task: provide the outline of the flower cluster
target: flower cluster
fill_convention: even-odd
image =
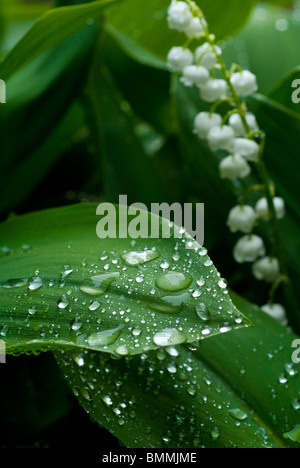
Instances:
[[[222,157],[219,167],[220,178],[234,181],[247,178],[253,170],[251,166],[260,164],[263,146],[261,141],[264,135],[260,130],[255,116],[247,110],[245,99],[258,90],[257,78],[254,74],[235,65],[228,72],[222,58],[222,50],[215,43],[215,37],[209,32],[207,23],[200,9],[191,0],[183,1],[172,0],[168,10],[168,23],[170,28],[184,33],[187,37],[186,43],[181,47],[172,47],[167,58],[169,71],[181,73],[180,81],[186,86],[198,88],[201,100],[212,105],[210,111],[197,113],[194,120],[194,132],[200,139],[205,140],[212,152],[218,152]],[[259,219],[270,220],[272,214],[281,220],[285,215],[285,204],[283,198],[267,195],[265,187],[261,186],[264,197],[259,199],[254,207],[250,206],[243,196],[241,202],[230,211],[227,223],[231,233],[241,232],[243,235],[238,241],[233,251],[234,259],[239,263],[253,262],[252,271],[256,279],[270,283],[276,283],[281,276],[279,260],[274,256],[268,256],[263,239],[253,233]],[[273,300],[262,309],[282,322],[286,321],[284,309],[278,304],[273,304]],[[225,116],[217,112],[219,105],[226,102],[230,109]],[[190,47],[194,40],[201,41],[201,45],[191,51]]]

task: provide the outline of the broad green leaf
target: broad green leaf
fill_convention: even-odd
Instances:
[[[139,126],[139,121],[134,115],[132,111],[126,107],[126,102],[122,97],[108,69],[102,65],[100,60],[97,56],[95,62],[92,66],[86,93],[85,105],[93,144],[101,162],[99,172],[102,171],[107,199],[113,202],[118,202],[119,194],[126,193],[130,203],[140,200],[147,204],[164,201],[166,196],[162,187],[161,181],[155,169],[153,158],[149,157],[137,135],[137,130]]]
[[[79,125],[76,121],[77,112],[70,116],[73,102],[82,90],[88,74],[89,66],[98,33],[98,28],[85,27],[53,50],[14,75],[7,88],[8,104],[1,108],[0,123],[1,155],[0,167],[1,171],[0,182],[0,213],[16,207],[43,178],[62,154],[66,144],[70,145],[71,141],[67,142],[67,137],[70,137],[70,129],[66,135],[62,130],[63,124],[66,120],[77,130]],[[54,143],[56,148],[51,148],[50,143],[58,132],[61,133]]]
[[[159,68],[166,68],[166,57],[169,50],[174,45],[185,43],[185,35],[168,30],[167,19],[167,9],[171,0],[151,0],[144,2],[141,9],[140,0],[126,0],[109,12],[107,27],[108,31],[126,52],[133,58],[142,63]],[[240,28],[248,16],[252,7],[256,4],[255,0],[245,0],[241,2],[238,0],[233,0],[227,1],[225,9],[223,0],[212,1],[208,0],[197,1],[207,17],[212,32],[220,39]]]
[[[2,79],[7,80],[19,69],[43,53],[51,49],[81,29],[89,23],[93,24],[95,20],[101,16],[105,8],[113,4],[119,0],[100,0],[89,4],[52,9],[41,16],[8,54],[0,64],[0,75]]]
[[[231,333],[226,336],[217,336],[204,342],[197,351],[192,351],[181,345],[146,353],[130,359],[126,357],[117,361],[102,353],[74,350],[54,353],[62,369],[80,403],[99,424],[104,426],[130,448],[279,448],[295,446],[292,442],[284,439],[283,434],[299,421],[299,393],[300,373],[291,360],[292,342],[297,337],[254,306],[234,294],[234,302],[254,320],[255,328]]]
[[[96,214],[96,205],[90,204],[50,210],[10,219],[0,227],[1,249],[0,268],[0,337],[5,341],[8,354],[69,347],[80,347],[119,355],[136,354],[170,344],[201,340],[214,335],[249,325],[249,321],[243,317],[233,305],[227,293],[226,286],[207,255],[206,249],[202,248],[178,228],[172,233],[175,237],[167,238],[170,223],[157,217],[152,218],[160,223],[164,235],[157,239],[137,239],[133,241],[127,235],[127,224],[122,217],[119,238],[108,238],[100,240],[96,235],[96,226],[99,220]],[[148,212],[140,211],[138,220],[135,215],[128,217],[128,229],[132,229],[132,223],[145,223],[149,221]],[[121,215],[125,216],[127,208],[121,209]],[[119,215],[117,210],[117,228]]]

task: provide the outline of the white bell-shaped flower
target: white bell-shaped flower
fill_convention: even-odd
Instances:
[[[259,236],[255,235],[246,235],[241,238],[236,245],[233,252],[234,259],[239,263],[253,262],[257,260],[261,256],[265,255],[265,248],[263,240]]]
[[[278,259],[273,257],[265,257],[262,259],[257,261],[253,266],[253,273],[256,279],[264,281],[271,283],[273,282],[279,277],[280,273],[280,265]]]
[[[179,31],[185,31],[188,27],[193,18],[191,10],[187,3],[183,1],[172,1],[168,9],[168,15],[167,19],[168,23],[170,29],[173,29]]]
[[[210,76],[208,71],[207,68],[203,67],[204,66],[189,65],[183,69],[183,75],[180,81],[186,86],[190,87],[191,86],[195,85],[199,87],[203,86],[204,85],[208,82]]]
[[[245,138],[236,138],[234,142],[234,152],[241,155],[242,156],[249,161],[256,162],[258,162],[259,156],[260,147],[259,146],[255,141]]]
[[[200,113],[196,115],[194,122],[194,133],[198,135],[200,139],[206,139],[210,130],[215,127],[220,126],[222,122],[222,118],[219,114],[215,113],[204,112],[200,112]]]
[[[285,309],[282,305],[278,304],[267,304],[261,307],[261,308],[265,313],[269,315],[273,318],[278,321],[283,325],[287,325],[288,323],[287,314]]]
[[[227,84],[225,80],[221,79],[209,79],[206,84],[201,87],[200,92],[200,96],[203,101],[211,103],[215,102],[226,97],[227,91]]]
[[[210,43],[204,43],[204,44],[197,48],[195,52],[195,59],[197,64],[200,64],[205,67],[209,69],[210,69],[216,65],[218,61],[217,56],[215,52],[216,50],[218,55],[221,55],[222,51],[221,50],[218,46],[215,46],[215,50],[213,48]]]
[[[251,206],[247,205],[239,205],[233,208],[232,208],[230,212],[228,217],[227,224],[231,232],[235,233],[239,231],[245,233],[250,233],[253,228],[257,215],[255,211]]]
[[[238,113],[232,114],[229,119],[229,124],[233,129],[235,133],[236,137],[244,137],[246,136],[246,132],[241,116]],[[258,124],[257,123],[255,115],[251,113],[246,113],[245,117],[250,131],[258,130],[259,128]]]
[[[188,37],[191,37],[195,35],[196,34],[200,34],[204,32],[203,24],[207,25],[206,24],[206,22],[204,18],[202,18],[202,22],[201,22],[199,17],[193,17],[193,18],[188,25],[184,30],[184,31]]]
[[[231,127],[224,125],[225,126],[220,125],[212,128],[209,132],[207,137],[209,146],[212,151],[225,150],[231,152],[233,148],[234,140],[234,132]]]
[[[235,73],[232,75],[230,79],[233,86],[238,96],[242,97],[246,97],[250,95],[258,90],[257,79],[255,75],[249,71],[247,70],[243,70],[245,71]]]
[[[270,213],[267,199],[265,198],[261,198],[257,203],[255,208],[258,215],[263,218],[267,220],[270,219]],[[273,197],[273,202],[277,218],[278,219],[283,219],[285,216],[286,211],[285,206],[285,201],[280,197]]]
[[[193,55],[191,51],[189,49],[181,47],[174,47],[169,51],[167,59],[168,66],[169,70],[174,72],[181,71],[186,67],[192,64],[193,62]]]
[[[232,181],[239,178],[241,179],[247,177],[251,173],[251,169],[249,165],[245,159],[238,155],[232,155],[223,159],[220,164],[219,167],[220,179],[227,179]]]

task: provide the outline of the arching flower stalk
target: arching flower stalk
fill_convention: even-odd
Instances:
[[[241,232],[243,235],[234,248],[233,256],[238,263],[252,262],[252,272],[256,279],[271,284],[269,303],[261,307],[264,311],[283,323],[287,323],[286,313],[283,307],[275,302],[276,291],[283,282],[289,282],[282,250],[278,221],[285,216],[285,201],[276,195],[274,185],[267,173],[263,158],[265,143],[265,134],[259,127],[255,116],[247,110],[246,98],[258,90],[256,75],[247,70],[243,70],[238,65],[234,65],[228,70],[222,57],[222,50],[216,44],[216,37],[210,33],[207,22],[201,10],[193,0],[172,0],[168,10],[168,22],[169,28],[185,34],[186,38],[182,47],[173,47],[169,52],[167,59],[169,70],[181,74],[180,81],[187,87],[197,86],[202,101],[212,104],[209,112],[200,112],[195,116],[193,132],[201,139],[205,140],[212,152],[222,151],[227,153],[220,163],[219,168],[220,178],[229,180],[246,179],[254,166],[261,180],[258,185],[248,187],[241,195],[235,207],[230,211],[227,223],[231,233]],[[268,255],[263,239],[253,233],[261,219],[270,224],[271,251]],[[260,198],[253,207],[248,204],[248,196],[254,191],[260,192]],[[218,111],[220,105],[225,103],[228,105],[228,112],[223,116]]]

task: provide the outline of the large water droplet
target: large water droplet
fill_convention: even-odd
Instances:
[[[41,278],[39,277],[33,277],[30,281],[28,286],[29,290],[34,291],[39,289],[43,286],[43,282]]]
[[[91,277],[91,279],[85,281],[80,288],[81,291],[91,296],[99,296],[105,293],[113,281],[119,278],[120,274],[119,272],[113,272],[111,273],[103,274]]]
[[[152,309],[161,312],[173,314],[181,311],[185,301],[189,300],[189,294],[187,293],[183,293],[183,294],[175,296],[164,296],[152,302],[148,303],[148,306]]]
[[[160,257],[160,254],[156,251],[151,250],[147,250],[145,251],[133,251],[123,254],[122,257],[126,264],[130,266],[135,266],[143,264],[156,259]]]
[[[77,331],[81,329],[83,325],[83,323],[80,318],[81,317],[76,317],[72,320],[71,324],[71,328],[73,331]]]
[[[27,285],[28,281],[28,279],[10,279],[8,280],[0,283],[0,287],[7,289],[20,288],[24,287]]]
[[[228,411],[231,416],[235,419],[239,421],[243,421],[247,419],[248,416],[246,412],[239,408],[234,408],[236,409],[231,409]]]
[[[183,290],[188,288],[193,281],[192,277],[189,276],[180,272],[172,271],[163,274],[156,279],[156,286],[161,289],[166,291],[175,292]]]
[[[88,344],[91,346],[96,348],[101,347],[112,344],[117,340],[120,334],[122,329],[124,326],[122,325],[118,327],[117,328],[94,333],[90,335],[87,339]]]
[[[204,303],[200,303],[196,308],[196,312],[199,318],[204,321],[208,321],[211,319],[211,315],[209,310],[207,306]]]
[[[186,342],[186,336],[181,332],[176,329],[172,328],[168,328],[156,333],[153,338],[153,342],[158,346],[163,347],[172,345],[179,344]]]

